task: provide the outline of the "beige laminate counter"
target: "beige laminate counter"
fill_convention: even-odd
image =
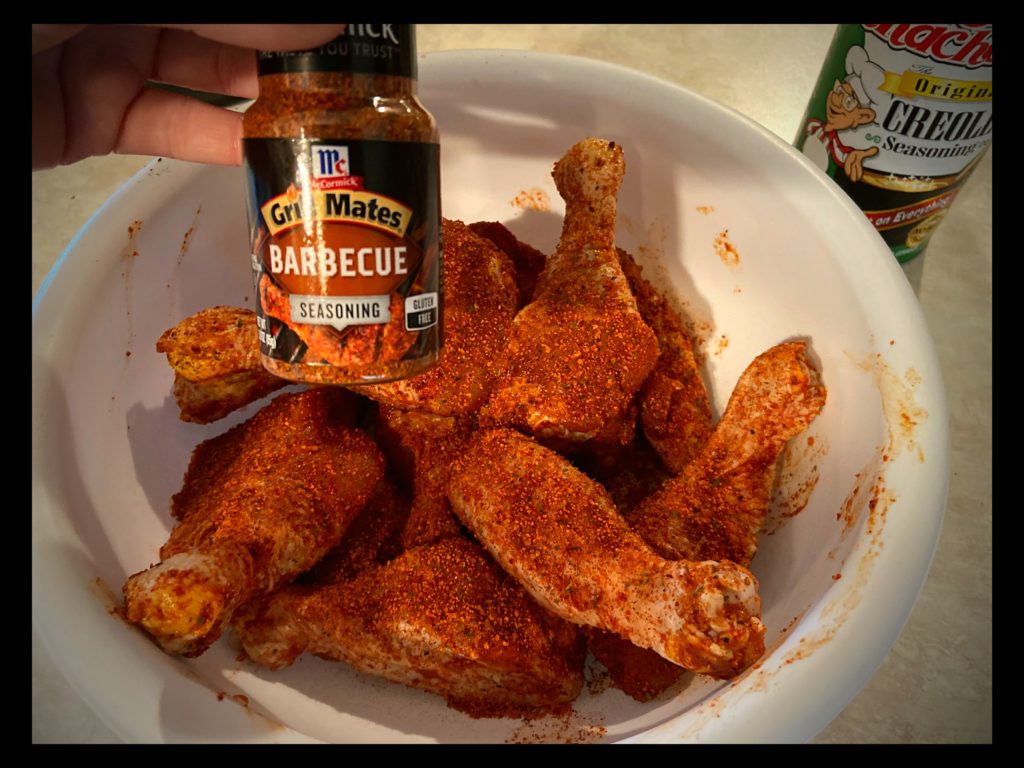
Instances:
[[[992,504],[992,321],[991,150],[966,186],[932,242],[919,274],[919,296],[941,361],[950,409],[952,477],[943,532],[928,580],[902,635],[868,685],[814,741],[821,743],[964,742],[984,743],[992,740],[991,522]],[[681,84],[745,114],[791,142],[834,29],[829,25],[797,26],[588,26],[564,25],[462,26],[421,25],[418,36],[420,52],[466,48],[515,48],[580,55],[624,65]],[[98,206],[150,158],[110,156],[33,174],[33,295],[73,235]],[[36,742],[117,742],[117,736],[91,712],[66,682],[33,632],[32,739]],[[55,221],[52,210],[63,212]]]

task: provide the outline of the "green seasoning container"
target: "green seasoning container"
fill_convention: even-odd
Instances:
[[[867,24],[838,26],[794,144],[832,177],[865,213],[905,268],[925,251],[930,237],[992,140],[992,26],[988,24]]]

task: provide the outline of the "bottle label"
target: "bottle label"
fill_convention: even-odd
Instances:
[[[250,182],[250,218],[261,353],[282,362],[333,366],[354,372],[377,365],[424,357],[437,347],[440,277],[439,145],[427,143],[348,140],[273,139],[244,139],[246,164]]]
[[[408,24],[348,24],[341,36],[318,48],[301,51],[259,51],[257,57],[258,75],[303,72],[324,72],[331,71],[386,75],[416,78],[416,53],[414,27]]]
[[[923,251],[929,238],[992,139],[992,26],[975,24],[866,24],[839,26],[806,111],[795,144],[838,183],[864,211],[900,260],[907,261]]]

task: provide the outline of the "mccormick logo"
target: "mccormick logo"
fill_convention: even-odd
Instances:
[[[363,177],[351,176],[349,170],[349,147],[342,145],[319,145],[311,148],[311,167],[314,187],[318,189],[363,189]]]
[[[349,175],[349,154],[347,146],[335,145],[323,145],[312,148],[312,156],[313,175],[316,179],[336,177],[345,177]]]
[[[882,40],[893,50],[910,50],[940,63],[953,63],[969,68],[992,66],[992,24],[933,25],[929,24],[865,24],[864,28]]]

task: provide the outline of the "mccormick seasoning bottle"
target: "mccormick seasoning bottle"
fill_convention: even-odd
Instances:
[[[919,268],[920,258],[912,268],[909,262],[923,253],[932,234],[992,139],[992,26],[987,24],[839,24],[794,144],[838,183],[867,215],[905,269]]]
[[[278,376],[295,381],[334,384],[374,383],[415,376],[436,363],[442,340],[439,139],[435,121],[416,98],[416,59],[413,26],[394,24],[350,24],[343,35],[318,49],[296,52],[258,52],[259,98],[244,115],[244,153],[249,182],[249,214],[261,353],[264,366]]]

